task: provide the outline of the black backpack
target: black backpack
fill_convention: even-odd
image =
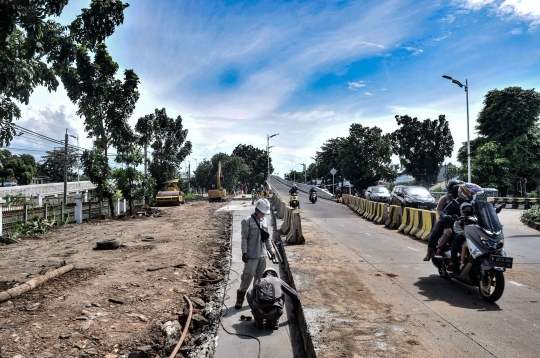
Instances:
[[[260,304],[271,304],[275,303],[276,299],[277,299],[274,285],[271,283],[264,280],[258,280],[255,287],[256,299]]]

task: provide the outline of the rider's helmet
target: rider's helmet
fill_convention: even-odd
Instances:
[[[294,185],[293,183],[293,188],[296,189],[298,189],[298,185],[295,183]]]
[[[315,186],[311,186],[311,191],[315,191],[316,189],[316,187]]]
[[[256,203],[256,209],[257,209],[265,215],[270,213],[270,204],[268,200],[266,199],[258,199]]]
[[[278,272],[273,268],[268,268],[263,272],[262,277],[264,278],[269,275],[276,277],[280,277],[278,276]]]
[[[472,204],[468,202],[465,202],[460,205],[460,215],[463,216],[469,217],[474,215],[474,208]]]
[[[469,202],[475,200],[477,195],[483,193],[483,189],[479,186],[475,184],[471,183],[465,183],[460,185],[459,186],[458,193],[458,197],[463,201]]]
[[[452,194],[453,192],[454,187],[459,184],[463,184],[464,182],[460,180],[450,180],[448,183],[446,188],[447,192]]]

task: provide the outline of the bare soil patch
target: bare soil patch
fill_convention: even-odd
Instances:
[[[34,290],[6,302],[0,303],[0,357],[116,357],[121,357],[138,349],[147,353],[149,357],[167,357],[162,326],[167,321],[178,320],[183,328],[187,314],[187,305],[183,298],[186,294],[193,302],[195,315],[200,315],[190,326],[189,332],[181,350],[183,356],[193,355],[200,347],[210,343],[209,333],[217,322],[215,313],[219,306],[216,292],[226,272],[230,245],[230,212],[214,212],[222,204],[198,201],[175,207],[160,208],[160,212],[149,217],[143,216],[128,217],[118,220],[96,220],[79,225],[70,225],[55,229],[40,237],[26,238],[17,244],[0,246],[0,290],[6,290],[56,268],[64,262],[74,265],[74,269]],[[96,242],[117,237],[123,245],[115,250],[95,250]],[[186,264],[181,267],[170,267],[178,264]]]

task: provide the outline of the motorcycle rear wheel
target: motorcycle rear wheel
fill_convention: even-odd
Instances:
[[[503,272],[499,271],[491,270],[486,273],[487,277],[487,283],[484,283],[482,279],[480,281],[478,286],[480,294],[484,300],[490,302],[494,302],[498,300],[502,296],[504,289],[505,284]]]

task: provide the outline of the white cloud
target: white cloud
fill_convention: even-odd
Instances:
[[[365,81],[363,81],[359,80],[361,81],[352,82],[348,82],[348,88],[351,90],[356,90],[362,87],[365,87]]]
[[[496,0],[455,0],[454,3],[458,5],[458,6],[468,10],[478,10],[484,7],[485,6],[492,4]]]
[[[393,113],[398,114],[402,114],[402,115],[406,113],[409,109],[407,107],[399,106],[387,106],[386,108],[392,112]]]
[[[511,18],[516,18],[521,20],[530,22],[529,27],[531,30],[535,28],[540,25],[540,1],[536,0],[505,0],[499,7],[499,13],[503,16],[507,16]]]
[[[421,49],[416,48],[412,47],[399,47],[402,48],[408,51],[412,52],[413,55],[417,55],[423,52],[423,50]]]
[[[365,95],[369,97],[374,95],[373,94],[369,92],[364,92],[364,96]]]
[[[389,89],[386,88],[380,88],[381,91],[385,91]]]
[[[455,21],[456,17],[455,15],[451,14],[448,15],[440,20],[440,22],[449,23],[451,23]]]
[[[518,35],[522,34],[522,29],[520,28],[516,28],[512,29],[509,33],[508,31],[508,34],[513,35]]]

